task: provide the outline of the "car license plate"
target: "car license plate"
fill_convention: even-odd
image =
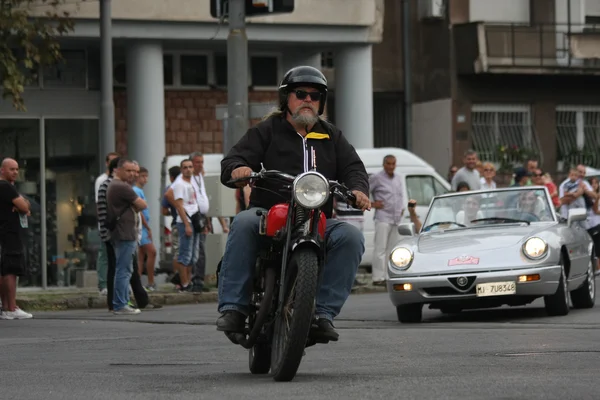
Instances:
[[[511,295],[516,293],[516,285],[514,281],[509,281],[507,282],[496,282],[477,284],[476,289],[476,293],[478,297],[490,296]]]

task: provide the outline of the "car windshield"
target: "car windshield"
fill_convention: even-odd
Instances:
[[[436,197],[433,201],[423,226],[422,232],[444,229],[461,229],[493,224],[520,223],[530,224],[542,221],[554,221],[553,209],[548,202],[545,188],[517,188],[507,190],[494,190],[470,192],[462,192],[448,196]]]

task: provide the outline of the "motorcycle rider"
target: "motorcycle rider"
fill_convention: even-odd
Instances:
[[[356,207],[364,211],[370,208],[368,176],[363,163],[354,149],[338,129],[321,117],[326,103],[327,93],[327,80],[318,69],[308,66],[300,66],[291,69],[285,75],[279,87],[279,107],[246,133],[231,149],[221,162],[221,181],[225,186],[229,180],[247,177],[254,171],[258,173],[263,165],[266,170],[278,170],[294,176],[312,169],[316,166],[316,170],[329,179],[344,183],[356,197]],[[251,193],[249,209],[237,214],[231,226],[219,276],[219,298],[218,311],[222,314],[217,321],[217,331],[243,333],[252,291],[252,275],[263,237],[259,235],[259,217],[256,210],[265,210],[286,200],[271,190],[278,188],[270,182],[257,181]],[[332,197],[322,209],[327,218],[326,231],[326,247],[327,253],[321,285],[317,294],[314,322],[312,332],[327,341],[337,341],[339,336],[333,325],[333,319],[337,316],[350,293],[364,250],[364,237],[358,229],[350,224],[332,219]],[[249,182],[243,181],[236,186],[243,187]]]

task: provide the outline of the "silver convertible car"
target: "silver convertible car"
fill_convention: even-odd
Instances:
[[[592,308],[595,302],[595,255],[592,241],[585,228],[586,209],[570,209],[566,220],[555,212],[547,189],[541,185],[454,193],[434,197],[420,232],[416,232],[413,224],[404,224],[397,228],[402,237],[389,254],[387,289],[400,322],[421,322],[422,309],[425,304],[444,313],[457,313],[465,309],[498,307],[504,305],[516,306],[525,305],[542,296],[548,315],[566,315],[570,310],[570,299],[574,308]]]

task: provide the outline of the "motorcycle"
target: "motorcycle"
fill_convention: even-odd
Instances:
[[[327,339],[318,336],[311,328],[313,323],[317,292],[319,288],[326,254],[325,236],[326,218],[321,209],[332,194],[353,205],[356,199],[349,189],[340,183],[326,179],[323,175],[313,170],[294,176],[275,170],[262,169],[258,174],[254,172],[248,177],[230,180],[228,184],[245,181],[269,180],[275,182],[286,201],[276,204],[267,211],[257,211],[260,221],[259,234],[268,238],[268,244],[259,251],[253,278],[253,288],[248,319],[244,333],[225,333],[231,341],[249,350],[249,369],[252,374],[266,374],[270,371],[275,381],[291,381],[295,376],[307,347],[320,343],[328,343]],[[261,190],[259,186],[252,190]]]

